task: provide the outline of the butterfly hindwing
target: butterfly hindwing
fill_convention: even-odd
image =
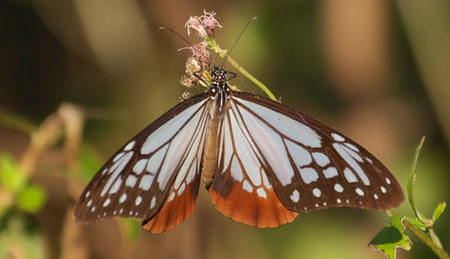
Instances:
[[[374,209],[388,209],[399,205],[404,198],[399,184],[388,170],[372,155],[353,141],[343,135],[304,115],[279,103],[247,93],[233,92],[233,98],[234,108],[241,117],[243,125],[250,129],[248,138],[253,142],[262,163],[278,197],[287,208],[294,211],[302,212],[331,207],[347,206]]]
[[[200,169],[202,160],[204,138],[209,119],[207,109],[205,94],[200,94],[177,105],[146,128],[119,150],[99,171],[85,189],[75,207],[75,217],[78,222],[87,223],[107,217],[117,216],[147,219],[146,223],[153,222],[152,226],[146,225],[149,232],[162,232],[179,224],[192,214],[198,190]]]
[[[280,201],[273,188],[268,178],[255,146],[249,137],[249,131],[242,122],[232,103],[224,116],[219,135],[219,146],[218,169],[213,181],[213,183],[209,190],[210,196],[217,209],[227,216],[234,220],[251,226],[264,227],[274,227],[291,222],[297,217],[297,213],[287,209]]]

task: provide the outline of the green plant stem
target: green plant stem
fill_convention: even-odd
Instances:
[[[448,259],[450,258],[448,254],[443,250],[443,248],[438,247],[428,235],[419,229],[417,228],[412,224],[405,218],[403,218],[402,223],[405,227],[413,233],[424,243],[440,258],[444,259]],[[386,211],[388,215],[399,215],[396,211],[392,210],[388,210]]]
[[[416,149],[415,152],[413,160],[407,185],[408,200],[417,219],[418,219],[423,223],[428,226],[429,226],[429,222],[419,213],[416,207],[414,197],[414,190],[413,185],[415,181],[416,175],[415,171],[416,171],[417,164],[420,152],[425,140],[425,137],[422,137],[419,144]]]
[[[412,232],[423,242],[436,254],[439,258],[448,259],[450,258],[448,254],[441,248],[436,245],[431,238],[419,229],[414,226],[405,219],[403,219],[402,222],[405,227]]]
[[[208,43],[209,47],[223,58],[224,58],[235,68],[242,74],[246,77],[256,85],[271,99],[275,101],[277,101],[277,100],[274,94],[260,81],[253,76],[231,57],[228,55],[227,51],[221,48],[213,38],[207,38],[204,40]]]

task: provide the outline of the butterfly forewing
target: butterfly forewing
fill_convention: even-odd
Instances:
[[[179,224],[192,214],[198,190],[199,176],[202,160],[204,138],[209,119],[206,107],[206,94],[201,94],[179,104],[146,128],[124,146],[104,165],[85,189],[75,207],[75,218],[80,222],[86,223],[107,217],[116,216],[143,218],[150,220],[155,218],[147,228],[150,232],[162,232]],[[176,209],[175,215],[170,211]]]
[[[244,126],[249,129],[247,138],[251,139],[261,162],[262,166],[282,203],[288,208],[295,211],[302,212],[324,208],[346,206],[376,209],[388,209],[399,205],[404,198],[399,184],[389,171],[372,155],[352,140],[314,120],[305,115],[276,102],[247,93],[233,92],[234,108],[241,118]]]

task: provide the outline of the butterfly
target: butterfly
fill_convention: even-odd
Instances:
[[[231,90],[227,82],[237,75],[216,66],[212,72],[212,82],[207,91],[183,101],[164,114],[140,132],[111,157],[88,184],[75,206],[74,215],[77,222],[88,223],[115,216],[143,219],[142,228],[152,233],[162,233],[180,224],[193,214],[201,180],[203,182],[216,209],[235,221],[260,228],[275,227],[292,222],[300,213],[333,207],[353,207],[382,210],[396,207],[405,199],[399,183],[382,163],[362,147],[344,135],[303,114],[280,103],[253,94]]]

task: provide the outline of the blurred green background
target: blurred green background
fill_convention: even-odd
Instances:
[[[151,235],[140,230],[140,221],[108,220],[86,226],[74,224],[70,209],[87,181],[110,155],[137,132],[178,102],[185,89],[178,82],[184,71],[184,61],[191,53],[176,50],[187,45],[178,38],[157,28],[165,25],[185,35],[184,23],[192,15],[201,15],[203,10],[215,11],[223,29],[216,31],[216,38],[223,48],[230,47],[246,22],[256,15],[260,18],[248,28],[231,56],[264,83],[285,103],[352,137],[384,162],[405,186],[415,147],[423,134],[428,137],[419,162],[416,194],[418,207],[429,216],[436,203],[449,199],[450,89],[450,6],[448,0],[389,0],[255,1],[164,1],[82,0],[54,1],[1,0],[0,7],[0,146],[3,187],[0,191],[0,257],[15,258],[384,258],[367,247],[368,242],[389,221],[382,212],[343,208],[326,210],[302,215],[294,222],[276,229],[262,230],[235,223],[215,210],[202,186],[194,216],[173,230],[161,235]],[[80,141],[66,124],[76,124],[73,116],[65,120],[66,135],[75,135],[72,142],[59,138],[44,148],[30,133],[59,109],[62,118],[60,105],[65,102],[76,103],[86,117],[78,124],[84,131]],[[400,258],[433,258],[432,252],[413,237],[413,251],[399,253]],[[435,227],[444,247],[450,248],[450,223],[447,211]],[[244,91],[261,92],[241,75],[232,82]],[[397,211],[411,216],[410,207],[405,203]],[[30,152],[35,154],[32,168],[26,167]],[[68,161],[70,150],[78,151],[74,162]],[[24,173],[29,180],[15,179],[17,174]],[[7,170],[14,179],[5,180]],[[30,150],[30,142],[39,147]],[[7,181],[18,183],[5,187]],[[13,203],[21,198],[25,203]]]

